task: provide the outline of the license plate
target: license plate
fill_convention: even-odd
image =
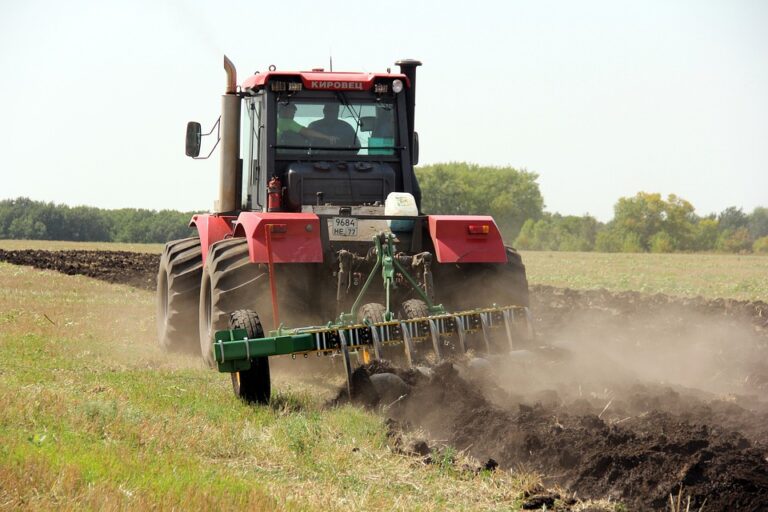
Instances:
[[[332,234],[336,236],[349,237],[357,236],[358,230],[358,219],[353,217],[333,217],[331,229],[332,229]]]

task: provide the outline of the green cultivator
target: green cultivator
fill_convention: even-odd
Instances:
[[[390,234],[374,236],[377,259],[350,312],[325,325],[286,329],[282,326],[265,337],[256,313],[244,310],[232,314],[235,324],[241,323],[242,327],[216,332],[213,347],[213,356],[220,372],[246,374],[260,371],[253,364],[268,357],[282,355],[342,355],[347,376],[348,392],[352,394],[353,355],[357,355],[358,362],[367,363],[372,360],[399,359],[409,366],[439,362],[447,357],[456,357],[470,350],[482,353],[501,353],[522,348],[533,334],[528,307],[514,305],[498,306],[452,313],[446,312],[442,305],[433,304],[428,294],[396,259],[394,253],[394,237]],[[389,299],[396,272],[404,277],[421,298],[429,315],[396,320],[390,310]],[[363,297],[374,280],[380,268],[387,302],[380,322],[366,317],[362,323],[355,321]],[[243,378],[239,374],[234,381],[237,389]],[[266,394],[267,389],[255,389],[258,395]]]
[[[249,337],[248,329],[217,331],[213,351],[220,372],[241,372],[251,370],[253,359],[279,355],[325,355],[342,354],[348,378],[352,372],[352,354],[358,354],[361,362],[384,359],[385,350],[390,347],[402,346],[402,356],[407,365],[439,361],[449,354],[462,354],[471,349],[479,352],[496,353],[520,348],[531,335],[528,309],[520,306],[495,307],[402,320],[345,325],[335,324],[319,327],[272,330],[267,337]]]

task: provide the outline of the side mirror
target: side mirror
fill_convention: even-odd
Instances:
[[[199,156],[201,145],[201,136],[202,136],[200,123],[196,122],[188,122],[186,132],[186,155],[194,158]]]
[[[419,159],[419,139],[418,132],[414,131],[413,136],[412,150],[411,159],[411,165],[418,165]]]
[[[360,118],[360,130],[363,132],[372,132],[376,126],[376,116],[365,116]]]

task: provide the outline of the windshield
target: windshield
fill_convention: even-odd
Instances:
[[[342,94],[336,98],[320,100],[290,98],[278,100],[276,135],[278,154],[307,154],[340,153],[347,155],[394,155],[396,139],[395,108],[392,102],[383,101],[348,101]]]

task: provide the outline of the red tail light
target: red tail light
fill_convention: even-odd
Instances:
[[[485,235],[489,234],[490,230],[490,226],[486,224],[481,225],[471,224],[467,226],[468,234],[475,235]]]
[[[272,234],[283,234],[287,233],[287,225],[285,224],[267,224],[266,226]]]

